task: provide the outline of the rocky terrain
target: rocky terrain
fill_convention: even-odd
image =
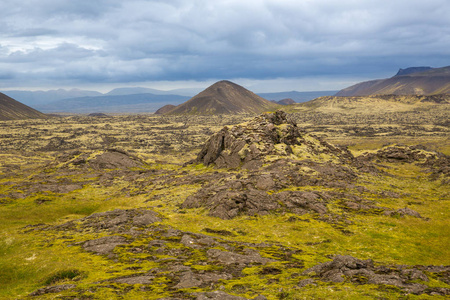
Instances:
[[[116,116],[100,115],[64,117],[38,120],[2,121],[0,135],[0,215],[2,219],[0,246],[0,298],[15,299],[339,299],[447,298],[450,293],[450,257],[448,236],[449,162],[448,124],[441,108],[420,112],[400,111],[383,114],[341,114],[307,111],[290,114],[280,111],[258,115],[186,116]]]

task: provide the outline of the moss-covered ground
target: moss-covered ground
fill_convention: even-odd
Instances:
[[[261,294],[268,299],[435,299],[446,296],[407,294],[396,286],[366,284],[321,282],[300,287],[299,282],[307,277],[304,271],[337,255],[349,255],[361,259],[371,259],[380,265],[450,265],[450,189],[443,177],[431,180],[428,168],[415,163],[381,161],[376,167],[383,172],[377,174],[361,173],[351,187],[289,186],[285,190],[327,190],[357,194],[378,206],[395,210],[407,207],[419,213],[422,218],[406,215],[386,215],[381,211],[349,211],[339,198],[327,204],[329,211],[347,220],[337,225],[325,222],[317,215],[310,213],[299,215],[283,212],[252,216],[243,215],[230,220],[211,217],[205,208],[182,209],[179,204],[199,190],[209,177],[230,173],[245,177],[247,171],[220,169],[199,164],[182,165],[195,157],[208,135],[224,126],[237,123],[248,118],[211,117],[209,119],[115,116],[102,120],[79,117],[13,122],[2,122],[0,149],[0,299],[125,299],[194,298],[192,293],[219,290],[251,299]],[[245,253],[246,249],[255,250],[270,262],[263,264],[248,264],[232,277],[194,287],[176,288],[181,273],[172,269],[179,264],[187,267],[196,274],[231,272],[230,266],[210,261],[206,248],[187,247],[179,237],[165,234],[169,228],[191,234],[207,235],[219,242],[210,248]],[[413,144],[426,144],[428,149],[450,154],[448,134],[419,131],[416,138],[401,134],[388,140],[382,135],[366,137],[352,135],[341,126],[342,134],[325,137],[329,142],[348,146],[355,155],[379,149],[394,139],[396,143]],[[63,164],[54,164],[55,158],[63,153],[77,150],[92,153],[109,147],[124,149],[146,162],[143,166],[127,170],[98,170],[72,165],[70,170]],[[131,227],[115,233],[83,225],[79,220],[93,214],[119,209],[133,209],[137,208],[152,210],[162,216],[160,221],[138,228]],[[82,243],[112,234],[126,237],[130,243],[117,246],[110,255],[99,255],[85,250]],[[32,292],[45,287],[74,284],[75,288],[29,296]],[[151,276],[150,282],[131,284],[116,279],[139,275]],[[80,187],[64,193],[47,190],[50,185],[63,185],[69,182]],[[429,287],[450,288],[448,283],[430,275]],[[63,137],[64,143],[50,144],[50,138]],[[76,225],[63,230],[56,227],[70,222]],[[149,245],[158,240],[164,241],[164,247]],[[331,131],[315,128],[325,136]]]

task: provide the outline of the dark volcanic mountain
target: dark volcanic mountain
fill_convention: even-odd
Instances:
[[[440,68],[416,67],[404,69],[400,69],[396,76],[386,79],[382,79],[362,82],[339,91],[335,96],[361,96],[382,94],[405,95],[422,95],[445,94],[450,94],[450,66]]]
[[[0,120],[14,120],[34,118],[47,118],[46,115],[28,106],[19,102],[8,96],[0,92]]]
[[[259,113],[276,109],[279,106],[232,82],[223,80],[212,85],[186,102],[179,105],[167,114],[187,114],[202,115],[225,114],[248,113]]]

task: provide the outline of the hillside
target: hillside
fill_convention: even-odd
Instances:
[[[2,93],[0,93],[0,120],[10,120],[29,119],[44,118],[48,117],[44,114],[26,105],[25,105]]]
[[[259,113],[276,109],[279,106],[232,82],[223,80],[212,85],[183,104],[179,105],[167,114],[182,114],[203,115],[226,114]]]
[[[362,82],[339,91],[335,96],[360,96],[382,94],[407,95],[422,95],[445,94],[450,94],[450,66],[439,68],[424,69],[424,67],[410,68],[404,70],[400,69],[396,76],[389,78]]]
[[[450,105],[450,95],[444,94],[426,96],[422,95],[380,95],[358,96],[350,97],[324,96],[305,103],[296,104],[290,111],[310,111],[332,113],[353,114],[373,114],[387,112],[398,112],[413,111],[419,109],[423,110],[433,108],[443,110],[447,110]]]

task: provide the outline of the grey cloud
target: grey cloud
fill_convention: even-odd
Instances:
[[[441,66],[449,62],[450,32],[450,3],[445,0],[420,1],[416,0],[370,1],[341,0],[337,1],[219,0],[212,1],[200,0],[187,1],[105,0],[78,1],[60,0],[25,0],[20,2],[4,0],[0,5],[6,16],[0,22],[4,30],[0,31],[0,61],[6,73],[28,80],[36,75],[56,81],[60,78],[80,83],[87,81],[127,82],[153,80],[205,80],[211,78],[289,78],[321,75],[360,74],[371,76],[393,72],[398,68],[419,64]]]

